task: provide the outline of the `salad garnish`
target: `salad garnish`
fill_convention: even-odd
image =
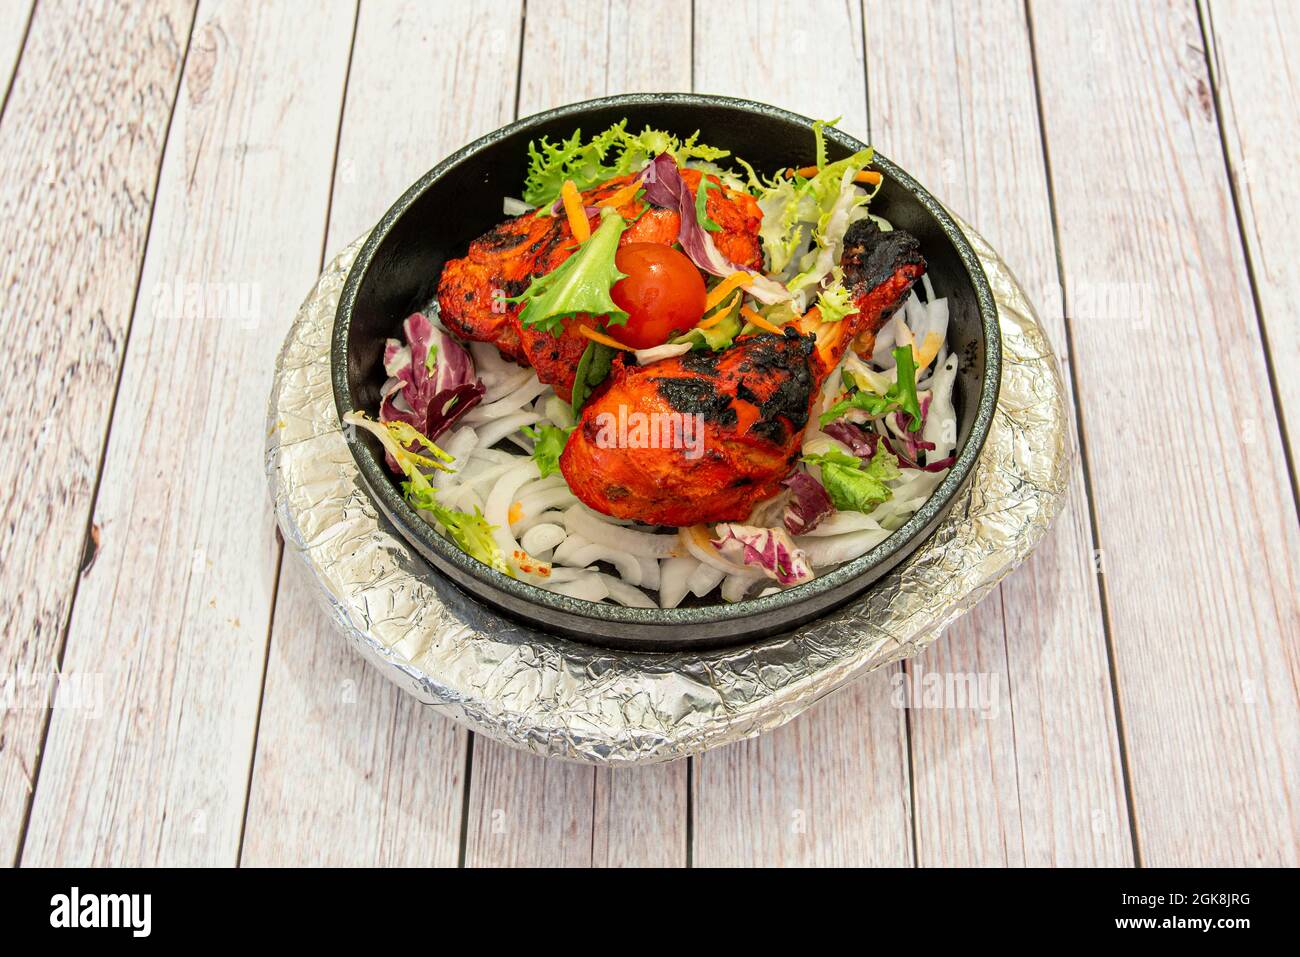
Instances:
[[[614,263],[619,239],[628,224],[617,212],[607,207],[601,211],[601,224],[579,248],[555,270],[534,279],[521,295],[504,300],[511,303],[525,303],[518,319],[522,325],[541,329],[558,337],[563,331],[563,319],[579,315],[604,316],[606,326],[627,322],[628,314],[617,306],[610,297],[610,288],[623,276]]]
[[[897,373],[896,380],[883,395],[854,384],[847,398],[836,403],[820,416],[820,424],[824,427],[849,412],[855,410],[862,411],[873,417],[880,417],[892,412],[901,411],[908,414],[910,418],[907,428],[911,431],[919,431],[922,425],[922,416],[917,397],[916,384],[916,368],[911,347],[904,346],[893,350]]]
[[[862,459],[834,448],[824,453],[803,456],[803,462],[821,467],[821,482],[837,510],[867,513],[892,497],[893,491],[887,483],[901,477],[897,459],[881,442],[870,461],[864,465]]]

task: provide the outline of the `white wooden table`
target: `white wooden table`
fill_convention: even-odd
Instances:
[[[0,323],[3,329],[0,591],[6,706],[0,713],[0,860],[37,864],[443,864],[1295,865],[1300,857],[1300,554],[1294,461],[1300,423],[1300,259],[1294,231],[1300,220],[1300,5],[1286,0],[1032,0],[631,2],[334,0],[313,17],[297,2],[0,0]],[[777,733],[672,765],[618,773],[543,761],[475,737],[399,695],[333,636],[295,561],[283,561],[263,482],[264,412],[276,350],[324,259],[363,232],[407,185],[454,148],[523,114],[605,93],[654,89],[740,94],[841,122],[913,172],[1000,248],[1035,297],[1070,376],[1081,446],[1071,504],[1038,554],[918,661],[861,679]],[[897,707],[899,675],[977,676],[992,695],[981,708]]]

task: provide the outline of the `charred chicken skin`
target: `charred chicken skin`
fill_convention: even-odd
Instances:
[[[926,267],[915,238],[900,230],[883,232],[868,218],[853,224],[846,236],[841,265],[857,311],[834,323],[820,323],[811,311],[803,323],[788,326],[781,337],[767,332],[742,338],[720,352],[702,350],[643,366],[620,361],[588,402],[559,462],[573,493],[592,509],[616,517],[669,527],[746,519],[756,503],[777,493],[799,457],[804,431],[822,384],[856,336],[871,338],[900,306]],[[659,436],[636,437],[625,425],[639,421],[659,424]],[[703,421],[702,435],[686,435],[697,421]],[[680,438],[665,433],[682,421]]]
[[[523,306],[498,300],[520,295],[534,278],[555,270],[578,246],[566,217],[539,210],[507,220],[470,244],[467,256],[446,262],[437,288],[441,318],[447,329],[462,338],[492,343],[507,357],[535,368],[541,381],[551,385],[562,399],[569,400],[576,367],[588,343],[573,320],[566,321],[563,336],[522,327],[517,317]],[[711,234],[720,252],[740,267],[761,270],[762,256],[758,233],[762,215],[755,200],[746,193],[723,187],[707,191],[706,210],[722,229]],[[677,240],[680,222],[677,211],[647,206],[644,200],[627,194],[634,175],[613,178],[581,194],[593,231],[599,224],[599,213],[590,210],[623,191],[627,199],[614,207],[630,225],[620,238],[620,245],[649,242],[670,246]],[[702,173],[688,168],[679,172],[693,194],[698,187]]]

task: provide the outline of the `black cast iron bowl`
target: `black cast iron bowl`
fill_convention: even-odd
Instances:
[[[962,358],[954,396],[959,419],[957,462],[933,495],[907,523],[868,553],[809,582],[769,596],[731,604],[720,602],[666,610],[629,608],[583,601],[552,593],[493,571],[443,538],[406,503],[375,438],[362,430],[346,430],[348,442],[370,496],[399,532],[431,564],[469,594],[533,626],[590,643],[644,650],[669,650],[741,643],[786,631],[854,598],[915,550],[936,527],[969,477],[991,426],[1001,373],[1001,344],[995,304],[984,273],[965,236],[933,196],[896,165],[876,153],[875,166],[885,176],[871,210],[918,237],[936,291],[950,300],[949,346]],[[332,380],[339,414],[358,408],[375,414],[384,374],[381,359],[386,338],[398,335],[403,318],[432,301],[443,263],[464,254],[469,242],[502,220],[502,197],[520,195],[529,141],[544,135],[553,141],[580,128],[589,135],[625,118],[634,131],[647,125],[685,136],[698,129],[702,141],[748,160],[761,174],[814,160],[810,119],[765,104],[716,96],[685,94],[632,94],[569,105],[517,121],[474,142],[442,161],[409,189],[383,217],[355,258],[339,303],[332,345]],[[831,161],[864,147],[858,140],[832,127],[825,132]]]

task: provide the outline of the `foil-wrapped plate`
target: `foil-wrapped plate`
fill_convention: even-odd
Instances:
[[[277,361],[268,417],[267,469],[275,510],[288,550],[306,562],[324,606],[344,637],[398,686],[480,734],[547,756],[611,766],[674,760],[778,727],[845,682],[865,672],[916,654],[1028,556],[1065,503],[1070,461],[1067,398],[1055,356],[1021,286],[983,238],[961,223],[987,275],[997,303],[1003,342],[1002,384],[993,425],[972,478],[933,535],[908,559],[853,602],[791,632],[744,646],[698,652],[654,653],[613,651],[587,646],[522,625],[472,600],[431,568],[379,514],[364,490],[335,409],[330,376],[330,339],[339,296],[361,239],[332,260],[299,310]]]

